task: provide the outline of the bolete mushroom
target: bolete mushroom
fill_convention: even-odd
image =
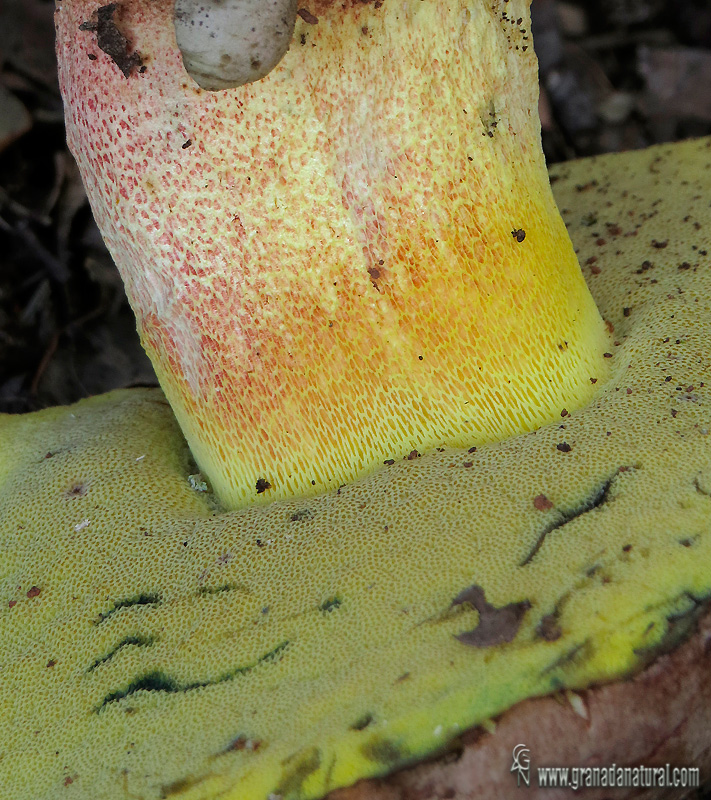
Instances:
[[[223,503],[232,508],[335,489],[389,461],[443,446],[479,445],[534,429],[590,402],[607,372],[604,354],[611,346],[550,193],[536,112],[537,76],[526,2],[364,2],[302,4],[289,51],[264,79],[218,93],[204,91],[186,74],[176,42],[172,3],[135,1],[97,8],[95,0],[63,1],[57,15],[60,80],[67,110],[67,136],[86,185],[96,219],[123,277],[142,339],[193,453]],[[100,35],[105,25],[123,32],[119,52],[102,53]],[[128,79],[114,60],[134,60]]]
[[[30,415],[0,417],[0,665],[0,799],[181,800],[295,798],[490,798],[535,796],[510,774],[512,747],[523,741],[534,765],[709,767],[708,599],[711,595],[711,410],[709,396],[711,273],[704,228],[710,224],[711,139],[557,167],[554,188],[597,306],[611,336],[607,351],[595,307],[585,292],[546,187],[533,116],[534,74],[525,3],[450,3],[333,5],[314,0],[300,8],[292,49],[265,78],[222,95],[196,90],[173,43],[170,3],[131,0],[106,12],[87,0],[62,0],[58,7],[59,50],[72,137],[88,145],[79,161],[107,178],[86,184],[109,242],[131,229],[136,263],[153,237],[180,260],[163,262],[183,276],[169,284],[164,273],[124,271],[158,368],[174,365],[177,377],[161,376],[168,394],[209,398],[201,349],[212,341],[219,364],[229,323],[247,318],[223,291],[225,274],[205,281],[190,246],[177,247],[181,172],[158,152],[204,147],[208,163],[191,167],[200,188],[188,196],[197,217],[232,222],[233,209],[208,205],[220,182],[259,183],[271,250],[250,235],[253,217],[227,226],[237,251],[257,260],[289,249],[310,258],[321,217],[295,224],[281,203],[295,186],[264,183],[285,163],[296,172],[340,152],[353,170],[350,180],[331,189],[326,171],[301,199],[333,223],[320,246],[349,280],[350,293],[332,294],[312,269],[283,283],[243,267],[242,298],[263,298],[263,315],[288,287],[294,325],[312,325],[314,387],[332,391],[316,374],[330,319],[304,314],[321,304],[371,296],[368,313],[382,313],[411,269],[410,304],[382,337],[402,331],[400,354],[410,369],[414,332],[439,342],[436,322],[425,330],[408,310],[440,306],[476,340],[475,312],[502,325],[483,352],[472,347],[472,363],[512,370],[488,375],[478,399],[497,396],[507,404],[530,377],[534,399],[549,376],[536,360],[547,339],[503,293],[518,286],[556,335],[571,331],[552,351],[567,404],[548,425],[523,413],[507,432],[502,409],[472,417],[469,440],[421,440],[422,457],[393,460],[346,484],[310,497],[310,485],[288,484],[302,495],[226,512],[200,477],[170,408],[159,390],[122,391]],[[344,87],[363,85],[355,66],[384,63],[367,47],[398,40],[400,59],[387,62],[392,102],[402,101],[402,131],[368,113],[368,94],[356,121],[397,138],[418,118],[425,79],[449,102],[451,137],[424,124],[411,160],[442,167],[387,193],[382,182],[362,182],[369,164],[383,182],[394,164],[367,129],[373,149],[343,151],[343,103],[328,91],[330,62],[295,68],[292,52],[334,46],[351,22],[352,42],[364,56],[336,76]],[[233,123],[218,105],[234,92],[245,99],[235,111],[266,170],[232,173],[231,151],[205,144]],[[493,105],[494,119],[461,104],[478,70],[475,58],[501,67],[497,85],[512,107]],[[209,422],[190,422],[187,399],[180,418],[223,503],[246,504],[239,477],[225,478],[195,443]],[[444,288],[456,262],[462,288],[472,268],[486,303],[452,310]],[[403,268],[360,274],[388,242],[385,232],[396,235]],[[200,342],[179,346],[194,324],[176,300],[213,314]],[[354,371],[368,387],[366,333],[375,338],[376,325],[353,336]],[[196,246],[220,259],[221,234],[197,234],[190,216],[179,215]],[[243,346],[266,342],[259,358],[276,356],[266,315]],[[254,97],[285,82],[295,87],[276,112]],[[416,57],[411,33],[424,20],[433,55]],[[477,150],[457,174],[449,161],[468,150],[467,136],[493,149]],[[438,351],[438,366],[466,382],[465,366]],[[474,200],[514,217],[501,232]],[[240,397],[223,372],[216,373],[214,393]],[[412,379],[436,390],[434,375],[415,365]],[[292,134],[272,156],[261,155],[282,129]],[[446,329],[438,333],[463,356],[468,346]],[[411,64],[413,86],[396,80],[400,63]],[[113,168],[131,148],[135,173]],[[139,199],[166,188],[168,205]],[[209,106],[216,113],[211,127],[195,127]],[[419,270],[429,253],[452,257]],[[111,139],[88,147],[89,128]],[[342,190],[336,210],[319,198]],[[413,237],[399,240],[393,212]],[[155,141],[136,138],[150,119]],[[218,292],[210,303],[200,292],[209,282]],[[318,150],[300,149],[315,130]],[[298,93],[311,80],[325,93]],[[477,53],[468,53],[467,36],[479,37]],[[334,221],[343,206],[353,227]],[[402,395],[409,415],[417,403]],[[606,787],[585,796],[610,796]]]

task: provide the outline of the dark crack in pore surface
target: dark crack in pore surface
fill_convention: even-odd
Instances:
[[[393,768],[405,760],[407,756],[407,754],[398,743],[384,737],[376,737],[365,743],[361,748],[364,755],[370,760],[388,767]]]
[[[259,665],[277,662],[290,643],[288,640],[279,644],[270,651],[257,659],[253,663],[236,667],[214,678],[186,682],[181,684],[170,675],[160,670],[155,670],[151,672],[137,677],[127,685],[106,695],[99,706],[95,709],[97,713],[102,711],[106,706],[132,695],[141,691],[160,692],[170,694],[188,692],[194,689],[217,685],[234,679],[249,672]]]
[[[86,671],[91,672],[101,665],[109,661],[119,652],[124,648],[129,646],[144,647],[149,647],[154,644],[156,640],[154,636],[130,635],[123,638],[119,643],[103,656],[96,659],[92,665]]]
[[[610,489],[619,473],[634,467],[619,467],[614,474],[597,487],[577,506],[569,510],[558,510],[556,519],[542,530],[532,548],[519,565],[523,567],[531,563],[543,545],[547,536],[551,533],[563,527],[575,519],[601,507],[608,502]]]
[[[299,751],[283,761],[282,777],[279,784],[274,793],[278,796],[283,798],[297,796],[301,794],[302,787],[305,780],[321,766],[321,752],[316,746],[304,751]]]
[[[673,651],[697,629],[698,621],[711,607],[711,598],[706,596],[698,598],[687,592],[685,592],[678,598],[680,602],[686,601],[691,604],[687,609],[672,614],[667,617],[667,629],[657,642],[650,646],[635,649],[635,654],[640,658],[643,665],[647,665],[659,657]]]
[[[137,606],[157,606],[161,604],[161,599],[160,595],[153,593],[142,593],[133,597],[125,598],[115,601],[112,607],[106,611],[99,614],[97,624],[103,623],[114,614],[122,609]]]

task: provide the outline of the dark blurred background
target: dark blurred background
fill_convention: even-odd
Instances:
[[[121,282],[92,219],[77,171],[64,145],[62,110],[57,84],[53,48],[52,0],[2,0],[0,16],[0,411],[24,412],[121,387],[156,383],[152,370],[138,343],[133,318],[124,298]],[[605,152],[624,150],[711,133],[711,0],[596,0],[584,1],[532,0],[533,30],[541,71],[541,111],[544,147],[549,163]]]

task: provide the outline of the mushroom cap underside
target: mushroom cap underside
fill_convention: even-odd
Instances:
[[[711,591],[711,408],[708,389],[711,336],[711,265],[703,228],[711,224],[706,187],[711,169],[711,139],[566,164],[553,170],[554,190],[598,306],[614,335],[609,377],[593,403],[538,431],[475,449],[449,449],[386,465],[371,476],[325,495],[228,513],[219,510],[195,469],[170,410],[159,390],[126,390],[26,416],[0,416],[0,533],[4,555],[0,571],[0,689],[0,798],[181,798],[315,798],[365,777],[384,775],[444,751],[464,733],[529,698],[627,679],[686,635]]]

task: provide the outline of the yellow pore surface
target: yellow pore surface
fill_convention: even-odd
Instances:
[[[502,712],[525,697],[627,677],[684,630],[700,600],[711,595],[711,264],[708,248],[711,139],[563,165],[555,170],[555,190],[600,310],[614,328],[610,376],[593,403],[540,430],[476,449],[450,449],[383,467],[371,476],[323,496],[227,513],[218,511],[191,472],[188,449],[160,391],[130,390],[26,416],[0,418],[0,800],[307,800],[368,775],[382,774],[441,750],[461,732]],[[471,586],[479,609],[452,601]]]
[[[240,89],[216,93],[203,92],[187,77],[174,43],[170,3],[138,0],[118,6],[115,19],[145,63],[127,79],[96,43],[96,31],[79,29],[100,4],[94,0],[64,0],[57,13],[61,81],[67,107],[68,139],[79,163],[97,220],[123,275],[143,340],[192,451],[222,502],[232,507],[334,489],[391,459],[445,445],[481,444],[535,428],[588,401],[604,374],[608,340],[553,202],[540,146],[536,64],[525,0],[428,0],[411,4],[304,2],[290,51],[268,78]]]

